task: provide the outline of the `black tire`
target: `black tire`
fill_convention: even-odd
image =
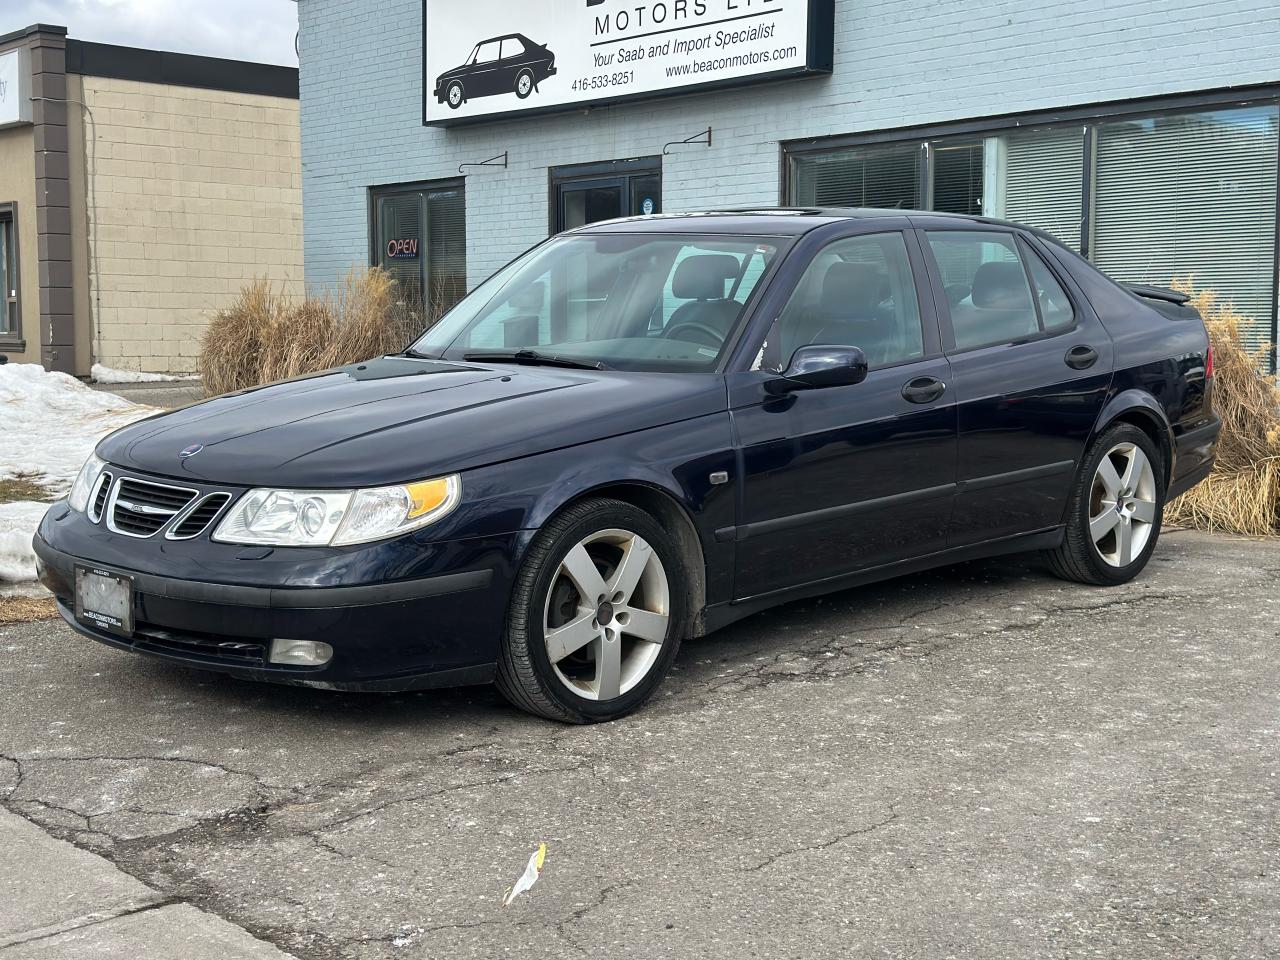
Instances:
[[[527,99],[536,88],[537,82],[535,77],[531,70],[524,69],[517,75],[514,86],[514,90],[518,98],[523,99]],[[523,78],[528,78],[528,89],[523,92],[521,90],[521,82]]]
[[[1083,461],[1070,493],[1064,539],[1058,548],[1046,554],[1050,568],[1055,575],[1069,581],[1102,586],[1114,586],[1129,582],[1144,569],[1157,544],[1162,523],[1165,502],[1167,468],[1162,454],[1156,443],[1144,432],[1131,424],[1118,424],[1106,430],[1094,441]],[[1150,459],[1156,487],[1155,518],[1145,547],[1126,566],[1115,566],[1104,560],[1090,533],[1091,498],[1095,476],[1103,458],[1119,444],[1134,444]]]
[[[461,82],[455,80],[449,83],[446,89],[446,101],[451,109],[459,109],[466,102],[465,91]],[[452,92],[457,91],[456,103]]]
[[[639,708],[663,680],[675,658],[684,632],[685,585],[688,579],[683,558],[673,539],[653,517],[633,505],[615,499],[593,498],[569,507],[550,520],[535,537],[517,574],[498,661],[497,688],[513,705],[532,714],[567,723],[587,724],[615,720]],[[553,587],[561,564],[570,550],[593,533],[616,528],[632,532],[647,541],[657,555],[666,574],[669,602],[667,635],[648,673],[633,688],[610,700],[600,701],[576,695],[557,675],[550,661],[544,637],[544,615],[549,590]]]

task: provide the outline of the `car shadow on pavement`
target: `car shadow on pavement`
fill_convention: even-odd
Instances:
[[[912,645],[925,653],[973,628],[985,631],[1007,619],[1009,596],[1038,593],[1050,598],[1064,591],[1094,591],[1056,580],[1033,559],[1018,556],[961,564],[787,604],[752,616],[711,635],[685,641],[670,676],[658,692],[655,705],[700,701],[704,692],[726,691],[788,678],[817,678],[837,671],[823,661],[846,661],[853,652],[865,659],[891,651],[909,656]],[[397,693],[350,693],[248,681],[145,658],[146,676],[167,695],[197,698],[217,714],[233,708],[269,717],[278,722],[323,715],[327,723],[345,720],[368,729],[444,721],[489,724],[506,721],[537,722],[513,709],[491,685]],[[102,681],[111,686],[127,674],[137,683],[138,659],[112,655],[102,666]],[[1044,586],[1028,592],[1028,581]]]

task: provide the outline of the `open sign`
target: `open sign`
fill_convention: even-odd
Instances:
[[[386,255],[388,259],[408,259],[417,258],[419,254],[419,238],[407,238],[405,239],[393,239],[387,242]]]

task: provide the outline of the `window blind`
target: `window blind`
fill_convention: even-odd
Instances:
[[[1083,127],[1018,131],[991,138],[987,142],[998,140],[1003,151],[1003,210],[992,215],[1044,230],[1072,249],[1080,250],[1083,186]]]
[[[1098,126],[1093,258],[1099,267],[1118,280],[1168,285],[1175,276],[1190,276],[1197,287],[1212,289],[1250,320],[1241,330],[1248,346],[1259,350],[1271,341],[1275,311],[1273,295],[1276,222],[1278,107],[1266,106],[1120,121]]]
[[[870,146],[838,151],[826,154],[796,157],[793,161],[793,195],[797,204],[804,206],[831,207],[872,207],[898,209],[917,209],[921,206],[919,194],[919,170],[921,151],[918,143]]]
[[[459,301],[467,291],[466,257],[465,198],[463,188],[453,188],[427,193],[427,226],[428,240],[426,246],[429,292],[427,307],[434,312],[446,310]]]

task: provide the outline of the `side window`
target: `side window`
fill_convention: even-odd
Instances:
[[[524,55],[527,49],[519,38],[506,38],[501,41],[501,54],[503,59],[508,59]]]
[[[924,357],[921,317],[910,261],[903,235],[897,232],[856,237],[838,241],[823,249],[810,264],[770,334],[764,350],[764,365],[778,369],[785,367],[798,347],[814,344],[857,346],[865,352],[872,369]]]
[[[474,62],[479,64],[483,64],[497,61],[500,56],[500,42],[496,40],[481,43],[477,48],[477,52]]]
[[[1044,330],[1050,332],[1069,327],[1074,323],[1075,317],[1074,310],[1068,295],[1038,254],[1024,246],[1023,250],[1027,259]]]
[[[1012,234],[976,231],[930,231],[927,235],[945,287],[956,346],[960,350],[1017,341],[1070,326],[1074,320],[1074,312],[1067,294],[1035,252],[1020,246]]]

